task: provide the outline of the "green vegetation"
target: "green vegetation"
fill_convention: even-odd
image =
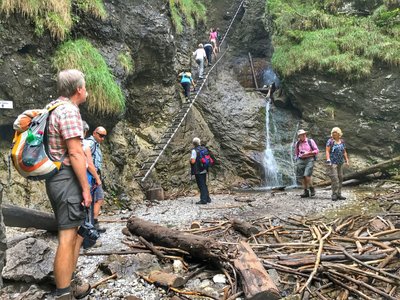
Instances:
[[[93,47],[91,43],[81,38],[80,40],[68,41],[62,44],[57,50],[54,57],[53,64],[58,71],[65,69],[73,68],[81,70],[85,75],[86,84],[89,95],[87,102],[89,110],[94,112],[113,115],[118,114],[123,112],[125,108],[125,98],[120,87],[116,82],[104,59],[97,49]]]
[[[370,74],[374,61],[381,61],[391,65],[400,65],[400,8],[391,8],[391,0],[387,0],[387,4],[380,7],[370,16],[363,17],[340,14],[336,12],[339,0],[267,0],[267,9],[274,21],[275,31],[273,39],[275,50],[272,60],[275,69],[285,76],[305,70],[323,71],[332,74],[339,74],[351,79],[361,78]]]
[[[118,60],[120,64],[124,69],[127,74],[131,74],[132,73],[134,69],[134,64],[131,55],[129,51],[124,51],[126,52],[121,52],[118,56]]]
[[[191,28],[195,28],[195,23],[201,21],[206,22],[206,7],[200,1],[196,0],[169,0],[169,4],[172,22],[174,26],[177,33],[182,33],[184,28],[183,21],[186,20],[186,22]]]
[[[0,12],[4,12],[8,16],[13,13],[19,13],[33,21],[35,28],[35,33],[40,36],[44,33],[45,29],[49,30],[51,35],[54,39],[63,40],[66,38],[71,29],[76,16],[72,15],[71,11],[74,4],[80,11],[92,14],[97,17],[102,18],[106,18],[106,12],[102,0],[19,0],[0,0]]]

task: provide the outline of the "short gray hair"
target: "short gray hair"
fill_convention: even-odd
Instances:
[[[82,119],[83,126],[83,130],[84,132],[89,131],[90,128],[87,122],[83,120]]]
[[[192,142],[194,146],[199,146],[201,142],[201,141],[198,137],[194,137]]]
[[[81,71],[74,69],[67,69],[69,70],[64,70],[59,72],[57,79],[57,86],[58,92],[60,96],[68,97],[68,98],[74,95],[77,90],[77,88],[83,87],[85,83],[84,75]]]

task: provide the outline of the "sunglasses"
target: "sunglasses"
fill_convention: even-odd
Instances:
[[[98,132],[96,132],[100,138],[104,139],[107,135],[106,134],[102,134]]]

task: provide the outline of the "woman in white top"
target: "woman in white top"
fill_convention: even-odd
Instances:
[[[207,61],[206,53],[203,47],[203,44],[200,43],[197,50],[193,52],[193,56],[195,57],[196,62],[198,65],[198,70],[199,78],[201,79],[203,78],[204,66],[204,62]]]

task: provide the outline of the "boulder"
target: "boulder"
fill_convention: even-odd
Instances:
[[[47,278],[53,270],[53,264],[55,253],[54,249],[49,246],[45,241],[33,238],[27,238],[6,251],[7,255],[6,265],[3,271],[3,278],[15,281],[21,281],[29,283],[40,282]]]

